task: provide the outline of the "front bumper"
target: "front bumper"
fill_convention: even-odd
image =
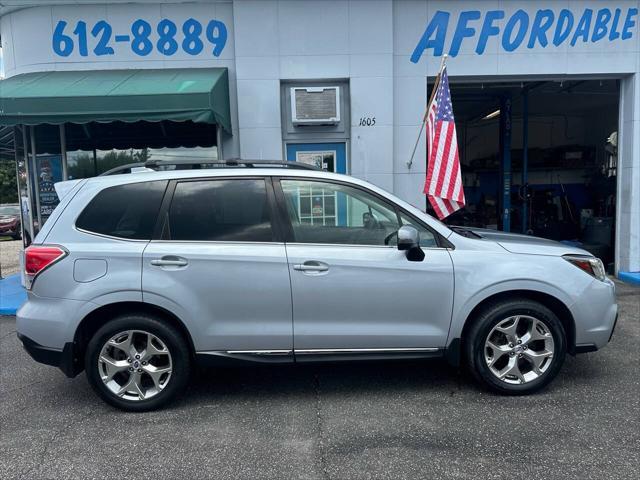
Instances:
[[[592,284],[586,289],[572,308],[575,321],[576,335],[575,340],[575,353],[582,353],[595,351],[605,346],[611,339],[618,320],[618,308],[615,296],[615,286],[611,280],[602,281],[594,280]]]
[[[613,326],[611,330],[611,332],[609,336],[608,342],[610,342],[612,338],[616,327],[618,322],[619,317],[619,313],[616,313],[616,315]]]
[[[69,342],[65,344],[63,349],[59,350],[43,346],[22,334],[18,333],[17,335],[27,353],[37,362],[52,366],[58,367],[67,377],[72,378],[76,376],[82,369],[79,365],[74,353],[73,343]]]
[[[576,344],[574,351],[575,354],[594,352],[598,350],[598,348],[595,344],[591,343],[592,344]],[[610,342],[612,338],[618,321],[619,315],[617,312],[615,318],[609,337],[608,342]]]
[[[17,234],[19,230],[19,225],[17,224],[6,224],[4,225],[0,224],[0,235],[10,235],[12,236]]]

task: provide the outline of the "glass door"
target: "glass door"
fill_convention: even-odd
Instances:
[[[321,188],[314,188],[310,186],[297,192],[296,199],[296,206],[299,222],[314,225],[346,225],[347,213],[347,205],[343,196],[333,191],[326,191]],[[346,174],[346,152],[345,143],[307,143],[305,144],[287,144],[287,161],[299,162],[314,166],[326,171]]]

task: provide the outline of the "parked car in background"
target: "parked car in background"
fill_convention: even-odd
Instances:
[[[463,362],[483,385],[505,395],[527,394],[544,388],[558,373],[566,355],[598,350],[609,342],[618,316],[613,282],[607,278],[601,261],[583,250],[549,240],[499,232],[451,228],[370,183],[289,163],[280,166],[258,162],[235,162],[225,168],[144,172],[96,177],[67,184],[67,192],[24,255],[25,279],[29,299],[17,313],[17,333],[27,351],[38,361],[59,367],[71,378],[84,370],[91,385],[106,402],[123,409],[140,411],[160,407],[184,389],[194,364],[217,364],[235,361],[273,363],[443,357],[456,366]]]
[[[16,204],[5,204],[0,206],[0,236],[9,236],[16,240],[21,238],[21,224],[20,207]]]

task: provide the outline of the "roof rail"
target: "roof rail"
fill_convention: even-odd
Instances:
[[[242,166],[249,167],[260,167],[264,166],[283,167],[297,169],[316,170],[320,170],[318,167],[303,163],[289,161],[267,160],[251,160],[229,159],[222,162],[225,166],[232,167]]]
[[[152,159],[148,160],[144,163],[145,167],[153,169],[162,166],[168,166],[173,165],[178,166],[191,165],[197,168],[218,168],[231,167],[229,168],[240,167],[257,168],[265,166],[270,167],[282,167],[298,169],[320,170],[316,167],[311,165],[295,162],[271,160],[245,160],[234,158],[235,159],[204,161],[185,158],[178,160],[156,160]]]
[[[97,176],[106,176],[119,174],[126,173],[132,173],[133,169],[145,169],[145,164],[141,162],[136,162],[115,167],[100,174]]]
[[[175,160],[158,160],[150,159],[143,163],[141,162],[118,166],[99,175],[102,176],[112,175],[126,173],[134,173],[134,170],[143,171],[145,168],[154,170],[160,167],[173,166],[190,166],[195,169],[212,168],[233,168],[240,167],[249,168],[272,167],[281,167],[294,169],[317,170],[321,169],[311,165],[297,162],[266,160],[249,160],[231,159],[220,161],[207,161],[187,159]]]

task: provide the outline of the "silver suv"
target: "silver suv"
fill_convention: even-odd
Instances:
[[[70,378],[84,370],[91,385],[106,402],[126,410],[148,410],[161,406],[184,390],[195,364],[221,364],[231,360],[268,363],[444,357],[453,365],[465,364],[482,384],[502,394],[525,394],[541,389],[556,376],[566,355],[598,350],[610,340],[617,316],[613,282],[606,277],[602,262],[587,252],[550,240],[493,231],[450,227],[366,181],[296,166],[257,165],[254,161],[225,168],[153,171],[105,176],[61,184],[67,192],[24,256],[24,280],[29,299],[17,314],[17,334],[34,360],[59,367]]]

